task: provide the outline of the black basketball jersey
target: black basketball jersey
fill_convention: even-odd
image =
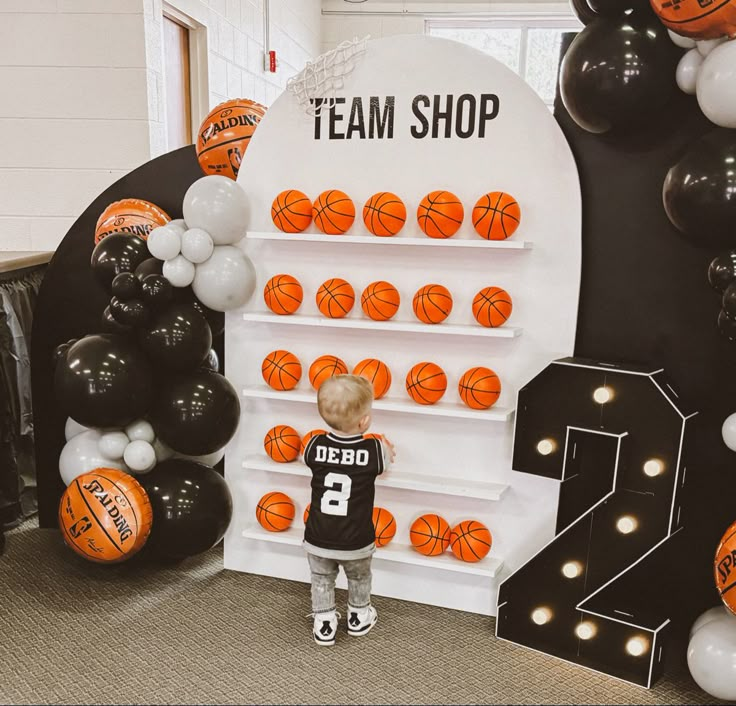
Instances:
[[[361,435],[342,437],[330,433],[313,436],[308,443],[304,455],[305,462],[312,472],[312,483],[311,505],[304,538],[309,544],[326,549],[352,551],[366,547],[375,541],[375,533],[372,519],[376,477],[384,471],[383,447],[380,441],[373,438],[365,438]]]

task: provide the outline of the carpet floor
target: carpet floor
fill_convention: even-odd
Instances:
[[[341,634],[334,648],[319,647],[312,643],[308,585],[222,570],[222,553],[216,549],[176,567],[161,568],[150,565],[100,567],[83,562],[64,547],[59,533],[27,523],[9,533],[6,554],[0,558],[0,703],[65,704],[374,704],[714,704],[685,673],[669,674],[653,690],[643,690],[494,639],[491,618],[382,598],[374,599],[381,619],[370,635],[360,639]]]

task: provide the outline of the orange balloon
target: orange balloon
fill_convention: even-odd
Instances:
[[[711,39],[727,36],[732,37],[736,35],[736,0],[716,0],[715,2],[706,0],[651,0],[652,7],[664,25],[678,34],[696,39]]]
[[[109,204],[98,218],[95,229],[95,244],[111,233],[124,233],[137,236],[146,241],[152,229],[167,224],[171,219],[168,214],[153,203],[144,200],[129,198]]]
[[[736,614],[736,521],[725,532],[717,548],[714,561],[714,576],[717,589],[721,599],[730,612]]]

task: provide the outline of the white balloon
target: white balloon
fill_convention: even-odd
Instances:
[[[156,464],[156,456],[154,448],[149,442],[141,440],[136,440],[129,443],[125,449],[124,458],[125,462],[133,472],[137,472],[144,473],[150,471]]]
[[[736,621],[725,618],[713,620],[701,627],[694,633],[689,643],[687,654],[688,667],[693,678],[700,687],[712,696],[729,701],[736,701]]]
[[[686,49],[690,49],[695,48],[696,44],[695,40],[691,38],[682,36],[677,34],[669,29],[667,31],[669,36],[673,43],[679,47]]]
[[[715,48],[705,59],[699,71],[697,81],[697,98],[701,109],[707,118],[720,127],[731,128],[736,128],[736,42],[730,41]]]
[[[165,443],[158,439],[153,442],[153,446],[156,456],[157,463],[166,460],[174,456],[175,454],[174,450],[167,446]]]
[[[179,254],[181,247],[181,234],[177,227],[168,225],[158,227],[151,230],[147,240],[148,251],[157,259],[166,261],[174,258]]]
[[[125,429],[125,433],[130,441],[142,440],[152,444],[155,439],[155,433],[151,424],[142,419],[129,424]]]
[[[85,431],[89,431],[89,428],[82,425],[77,422],[69,417],[65,424],[65,439],[68,441],[75,436]]]
[[[736,413],[733,413],[725,419],[722,425],[722,437],[726,446],[733,451],[736,451]]]
[[[696,47],[703,57],[707,57],[715,48],[727,40],[726,36],[721,38],[701,40],[696,40]]]
[[[256,273],[252,262],[239,248],[232,246],[216,246],[212,255],[206,262],[196,266],[196,272],[192,286],[195,295],[204,305],[216,311],[222,312],[240,307],[247,302],[255,290],[256,282]]]
[[[219,462],[225,455],[225,447],[209,454],[195,456],[176,453],[174,455],[175,458],[181,458],[199,462],[211,466],[213,466]]]
[[[734,620],[734,625],[736,628],[736,616],[733,616],[723,604],[721,604],[706,611],[699,616],[694,622],[690,630],[689,636],[690,640],[697,631],[714,620],[729,619]]]
[[[211,237],[206,231],[199,228],[193,228],[185,232],[182,237],[181,254],[191,262],[197,264],[205,262],[212,254],[214,247],[214,243]]]
[[[184,196],[183,207],[184,218],[188,227],[204,229],[209,234],[216,245],[235,244],[243,238],[247,227],[248,207],[246,194],[242,187],[227,177],[219,175],[210,175],[195,181],[189,188]]]
[[[103,456],[99,451],[99,442],[102,434],[95,430],[88,430],[77,435],[70,439],[63,448],[59,458],[59,468],[61,477],[65,485],[69,485],[78,476],[98,468],[116,468],[127,472],[128,469],[123,462],[109,459]]]
[[[175,219],[166,224],[168,226],[173,229],[174,229],[178,232],[180,236],[187,230],[187,226],[183,218],[181,219]]]
[[[129,442],[128,436],[122,431],[103,432],[100,438],[98,445],[100,454],[108,459],[115,460],[119,460],[123,459],[125,449]]]
[[[687,94],[694,95],[696,91],[696,83],[700,68],[704,61],[703,57],[696,49],[692,49],[682,56],[678,64],[676,71],[676,79],[678,87]]]
[[[181,255],[177,255],[175,258],[165,261],[162,268],[162,275],[175,287],[186,287],[193,283],[195,275],[195,265],[191,262]]]

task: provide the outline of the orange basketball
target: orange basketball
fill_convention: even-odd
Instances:
[[[329,433],[325,430],[321,429],[315,429],[310,431],[304,435],[301,441],[300,451],[300,455],[303,455],[307,445],[312,438],[317,435]]]
[[[429,237],[442,239],[451,237],[456,233],[462,224],[464,217],[464,209],[462,203],[456,195],[448,191],[439,190],[431,192],[423,198],[417,210],[417,221],[422,231]]]
[[[264,379],[269,386],[275,390],[284,391],[293,389],[301,379],[302,371],[302,367],[298,358],[293,354],[285,350],[275,350],[268,354],[262,363],[262,374]]]
[[[500,396],[501,386],[499,378],[494,371],[485,367],[473,367],[463,374],[458,385],[458,390],[461,400],[469,407],[473,409],[486,409],[494,405]]]
[[[485,327],[498,327],[503,325],[507,320],[511,314],[513,307],[512,299],[508,293],[504,289],[497,287],[485,287],[476,294],[473,300],[472,307],[473,314],[478,323]]]
[[[502,192],[491,192],[481,197],[476,203],[472,212],[472,222],[477,233],[483,238],[490,240],[503,240],[511,237],[520,224],[521,216],[520,208],[516,200],[509,194]]]
[[[436,364],[429,362],[421,362],[412,367],[406,378],[406,388],[409,395],[415,402],[425,405],[434,404],[441,399],[447,389],[447,377],[443,370]]]
[[[167,224],[171,219],[168,214],[153,203],[139,199],[128,198],[115,202],[106,207],[98,219],[95,228],[95,244],[111,233],[124,233],[137,236],[146,241],[152,229]]]
[[[426,556],[434,556],[442,554],[447,548],[450,542],[450,527],[445,519],[435,514],[425,514],[415,520],[410,529],[410,541],[415,550]]]
[[[196,146],[197,157],[202,171],[207,175],[220,174],[235,180],[238,175],[242,159],[250,143],[251,138],[257,126],[266,113],[266,107],[249,99],[233,99],[217,105],[207,116],[200,125]]]
[[[316,303],[321,313],[328,318],[341,318],[347,315],[351,310],[354,304],[355,298],[355,294],[351,285],[343,279],[337,278],[333,278],[322,283],[316,294]]]
[[[97,563],[114,563],[127,560],[140,550],[148,539],[152,524],[152,510],[148,496],[143,488],[134,477],[118,469],[98,468],[74,479],[63,493],[59,507],[58,520],[66,544],[82,557]]]
[[[388,366],[380,360],[372,358],[368,358],[361,361],[354,367],[353,374],[366,378],[372,383],[374,391],[374,399],[380,399],[387,393],[391,385],[392,377]]]
[[[297,431],[291,427],[286,425],[276,425],[268,431],[264,438],[264,448],[271,459],[280,463],[286,463],[294,461],[299,455],[301,443],[301,438]]]
[[[453,553],[457,558],[467,562],[476,562],[481,560],[489,553],[492,543],[492,535],[486,526],[475,520],[468,520],[459,523],[452,529],[450,539],[450,546]]]
[[[374,507],[373,512],[373,522],[375,530],[375,543],[377,547],[383,547],[390,543],[396,533],[396,522],[393,514],[384,508]]]
[[[295,313],[299,308],[303,299],[303,290],[301,285],[297,279],[290,275],[286,274],[279,274],[269,279],[264,289],[264,300],[269,309],[275,313],[281,315],[287,315]]]
[[[303,515],[303,521],[306,526],[306,522],[307,523],[311,507],[311,503],[309,503],[305,508]]]
[[[366,228],[374,235],[382,237],[388,237],[396,235],[405,224],[407,212],[403,201],[397,196],[390,192],[380,192],[373,195],[365,204],[363,210],[363,218]]]
[[[285,530],[289,528],[293,520],[295,513],[295,506],[291,498],[282,492],[273,491],[264,495],[258,502],[256,510],[256,518],[260,525],[266,530],[276,532]]]
[[[453,301],[452,296],[448,289],[441,285],[437,284],[429,284],[420,288],[415,294],[413,298],[413,309],[414,313],[419,320],[427,324],[436,324],[440,323],[446,319],[452,311]]]
[[[385,321],[390,319],[395,315],[399,308],[400,302],[400,296],[398,290],[390,283],[383,281],[376,281],[368,285],[363,291],[361,297],[361,306],[366,315],[370,318],[377,321]]]
[[[312,204],[308,197],[299,190],[287,190],[282,192],[273,200],[271,211],[271,217],[277,228],[286,233],[296,233],[304,231],[312,221]]]
[[[313,205],[313,217],[315,224],[320,231],[326,234],[334,235],[346,233],[352,225],[355,217],[355,207],[352,201],[344,192],[337,190],[328,190],[319,195]]]
[[[371,438],[376,439],[380,441],[383,441],[383,435],[375,433],[367,433],[362,436],[367,439]]]
[[[716,549],[714,564],[714,573],[716,588],[726,608],[732,613],[736,614],[736,521],[728,527]]]
[[[651,0],[652,7],[664,25],[678,34],[697,39],[713,39],[725,36],[733,37],[736,32],[736,0],[676,0]]]
[[[309,379],[312,386],[315,390],[319,390],[319,388],[326,379],[335,375],[347,374],[348,370],[347,366],[344,361],[335,356],[329,355],[323,355],[314,360],[309,369]]]

